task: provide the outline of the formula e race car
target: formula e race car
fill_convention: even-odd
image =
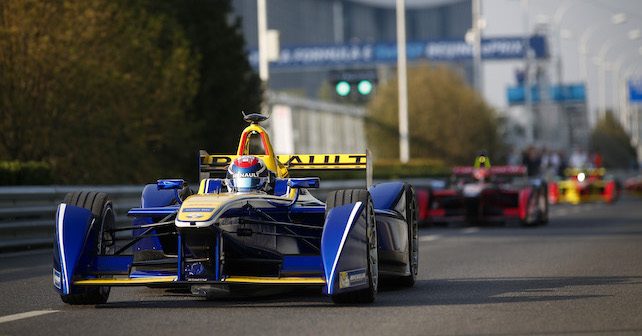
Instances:
[[[367,154],[275,155],[268,135],[259,123],[267,118],[259,114],[243,115],[250,124],[242,133],[236,155],[211,155],[204,151],[200,153],[200,187],[194,194],[182,179],[167,179],[146,185],[142,192],[141,207],[129,210],[128,215],[133,217],[132,225],[116,227],[113,206],[108,195],[94,192],[76,192],[68,194],[57,209],[53,272],[53,282],[63,301],[69,304],[96,304],[106,302],[112,286],[176,287],[207,298],[274,292],[299,286],[316,286],[336,303],[371,303],[375,298],[379,280],[385,278],[393,284],[409,287],[414,285],[418,267],[416,204],[413,187],[405,183],[391,182],[373,185],[367,189],[349,189],[330,192],[324,204],[307,191],[320,186],[318,177],[291,178],[290,171],[338,169],[364,170],[371,181]],[[122,237],[127,231],[134,234]]]
[[[606,175],[606,170],[602,168],[579,169],[575,168],[569,168],[565,170],[566,179],[549,183],[549,200],[550,204],[563,203],[578,204],[582,202],[593,202],[602,201],[608,203],[613,203],[619,198],[620,188],[618,181],[611,177]]]
[[[431,187],[427,188],[417,187],[418,211],[418,218],[420,222],[428,224],[447,224],[453,222],[462,222],[470,224],[480,224],[492,222],[504,222],[508,220],[517,219],[524,225],[546,224],[548,220],[547,184],[541,179],[528,179],[526,173],[526,166],[495,166],[491,167],[489,159],[482,154],[476,159],[474,167],[454,167],[450,181],[446,182],[442,188]]]

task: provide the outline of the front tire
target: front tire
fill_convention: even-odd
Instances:
[[[94,237],[88,237],[87,243],[94,243],[94,246],[86,247],[95,249],[92,253],[100,255],[113,253],[113,248],[114,239],[109,230],[113,228],[115,224],[115,214],[113,208],[112,201],[106,193],[98,192],[73,192],[67,194],[64,199],[63,203],[87,209],[91,211],[95,219],[94,225],[90,229],[90,234]],[[107,302],[110,292],[110,287],[104,286],[98,287],[78,287],[72,288],[72,294],[61,294],[61,298],[64,303],[75,305],[101,304]]]
[[[377,237],[374,207],[368,191],[360,189],[343,190],[333,191],[328,195],[326,205],[326,214],[331,209],[339,206],[361,202],[366,205],[357,221],[365,221],[368,251],[367,256],[367,260],[368,288],[363,289],[346,293],[335,294],[331,296],[333,302],[337,304],[362,304],[374,302],[378,287],[378,262]]]

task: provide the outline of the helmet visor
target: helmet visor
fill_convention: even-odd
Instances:
[[[233,186],[237,191],[241,192],[245,192],[261,190],[266,184],[267,178],[259,177],[234,177],[232,183],[233,181]]]

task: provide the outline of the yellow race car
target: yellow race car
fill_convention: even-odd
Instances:
[[[549,200],[550,204],[563,203],[578,204],[582,202],[602,202],[611,203],[616,201],[619,195],[619,190],[617,181],[613,178],[607,175],[605,168],[591,168],[587,169],[569,168],[565,170],[566,179],[549,183]]]

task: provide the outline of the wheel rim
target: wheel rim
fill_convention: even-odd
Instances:
[[[115,216],[112,205],[109,201],[105,205],[102,212],[98,242],[98,247],[97,245],[99,255],[113,255],[114,251],[114,245],[115,241],[113,232],[108,231],[113,228],[115,224]],[[98,287],[99,295],[106,299],[110,292],[110,287],[106,286]]]
[[[414,192],[411,191],[410,214],[411,223],[410,227],[412,232],[411,233],[411,240],[412,244],[411,249],[411,256],[410,265],[411,269],[410,271],[412,276],[416,277],[418,270],[418,230],[416,206],[416,202],[414,200]]]
[[[114,250],[113,248],[114,240],[113,233],[108,230],[112,229],[115,223],[115,217],[111,203],[107,203],[104,207],[102,213],[100,225],[99,238],[97,244],[97,250],[99,255],[108,255],[113,254]]]

